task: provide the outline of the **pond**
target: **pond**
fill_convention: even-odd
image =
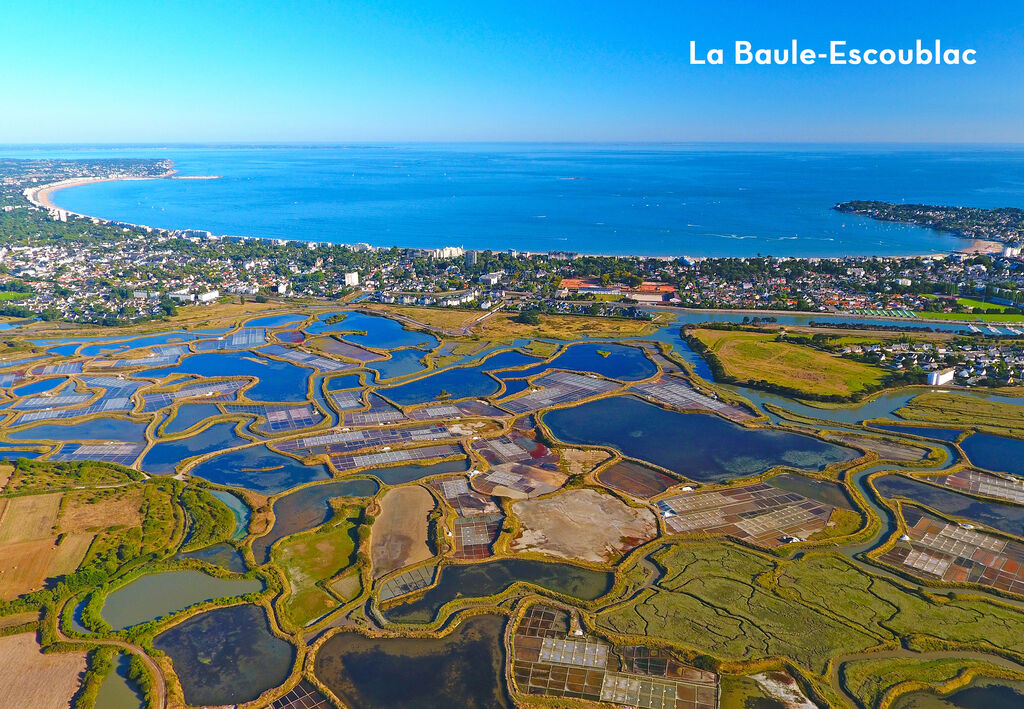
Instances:
[[[144,705],[143,696],[129,678],[130,657],[124,653],[120,653],[115,660],[113,670],[103,681],[97,694],[95,706],[99,709],[141,709]]]
[[[340,632],[329,639],[316,654],[314,672],[346,705],[366,709],[499,709],[513,706],[505,691],[504,668],[505,661],[502,641],[505,618],[498,616],[477,616],[462,623],[449,635],[443,638],[399,638],[371,639],[353,632]]]
[[[222,335],[228,330],[224,329],[209,329],[190,332],[174,331],[148,336],[140,337],[128,340],[117,341],[118,338],[82,338],[77,341],[94,341],[95,343],[82,348],[79,354],[90,356],[100,355],[106,353],[122,353],[129,350],[142,349],[154,346],[186,342],[203,338],[217,337]]]
[[[926,505],[951,516],[966,518],[973,521],[1013,535],[1024,535],[1024,507],[979,500],[954,491],[902,476],[893,474],[877,478],[872,482],[876,488],[886,498],[901,497]]]
[[[431,465],[404,465],[365,471],[361,473],[375,476],[387,485],[399,485],[411,482],[435,475],[446,473],[465,472],[469,467],[467,458],[461,458],[457,460],[439,462]]]
[[[384,615],[393,622],[406,623],[430,623],[444,604],[461,597],[467,598],[489,596],[502,592],[516,581],[528,582],[545,589],[583,600],[594,600],[608,591],[614,578],[613,574],[587,569],[564,563],[516,559],[504,559],[495,561],[466,565],[452,565],[441,569],[438,584],[429,590],[420,598],[387,610]]]
[[[550,362],[526,369],[502,374],[503,378],[524,378],[539,374],[550,369],[563,369],[579,372],[591,372],[615,379],[627,381],[637,381],[654,375],[657,369],[640,348],[618,344],[604,343],[573,344]]]
[[[215,490],[210,493],[226,505],[232,512],[235,518],[236,525],[232,535],[232,539],[243,539],[246,535],[251,511],[247,504],[238,496],[226,491],[219,490]]]
[[[35,451],[24,451],[2,448],[0,451],[0,460],[4,460],[13,461],[19,458],[34,459],[44,455],[44,453]]]
[[[978,433],[974,433],[968,437],[960,444],[966,454],[975,465],[988,470],[1009,473],[1016,475],[1024,475],[1024,440],[1013,439],[1000,436]]]
[[[269,548],[278,540],[292,534],[319,526],[330,518],[330,509],[329,500],[336,497],[366,497],[374,495],[380,487],[374,480],[354,479],[309,486],[275,500],[273,507],[275,518],[274,525],[267,534],[254,540],[252,545],[254,557],[258,563],[266,563],[269,559]]]
[[[342,322],[319,331],[349,331],[366,332],[366,334],[345,334],[345,339],[356,344],[381,349],[394,349],[404,347],[416,347],[431,349],[438,346],[439,342],[436,337],[427,333],[417,332],[405,329],[398,321],[379,316],[372,316],[361,313],[350,313]],[[307,329],[313,335],[313,329]]]
[[[170,656],[175,671],[181,682],[186,703],[191,706],[232,704],[254,700],[267,690],[280,685],[288,678],[295,658],[295,650],[291,644],[273,635],[264,610],[258,606],[247,604],[213,610],[196,616],[158,635],[153,642],[154,647]]]
[[[236,422],[225,422],[210,426],[201,432],[179,440],[156,443],[145,456],[142,462],[142,470],[151,474],[173,474],[178,463],[187,458],[219,450],[231,448],[249,442],[235,434]]]
[[[571,408],[553,410],[544,414],[543,421],[557,438],[568,443],[609,446],[617,449],[625,455],[653,463],[692,480],[703,482],[714,482],[760,474],[780,464],[818,472],[831,463],[851,460],[859,455],[856,451],[800,434],[773,430],[749,429],[711,414],[686,414],[670,411],[630,396],[620,396],[601,399]]]
[[[217,484],[251,490],[264,494],[276,494],[305,483],[330,478],[329,470],[322,464],[308,466],[293,458],[276,452],[264,446],[251,446],[212,457],[190,470],[190,474],[203,478]]]
[[[187,559],[197,559],[218,566],[235,573],[245,573],[247,568],[244,558],[238,550],[228,544],[218,544],[195,551],[178,554],[176,558]]]
[[[416,349],[392,351],[390,359],[382,360],[366,366],[367,368],[376,372],[378,381],[411,375],[426,370],[426,366],[422,361],[426,352]]]
[[[147,423],[136,423],[127,419],[109,418],[98,418],[71,425],[52,424],[40,425],[9,433],[8,438],[12,440],[57,440],[61,441],[112,440],[127,442],[144,442]]]
[[[435,401],[439,400],[443,392],[447,393],[447,399],[452,400],[467,398],[482,398],[490,396],[497,392],[500,386],[496,379],[476,368],[460,368],[442,371],[395,387],[377,390],[379,394],[402,406]]]
[[[791,473],[783,473],[772,477],[764,482],[774,487],[801,495],[805,497],[837,507],[847,509],[854,509],[853,504],[841,486],[835,483],[811,478]]]
[[[1024,682],[981,678],[973,681],[967,687],[958,690],[943,698],[931,691],[917,691],[908,693],[898,698],[891,706],[895,709],[992,709],[1024,706]]]
[[[45,379],[16,387],[12,390],[13,396],[29,396],[44,393],[55,389],[66,381],[67,377],[59,377],[55,378]]]
[[[158,573],[142,576],[109,594],[105,600],[101,613],[102,618],[115,629],[122,629],[168,615],[199,603],[217,598],[238,596],[262,590],[263,585],[259,580],[218,578],[196,570],[181,570]]]
[[[899,425],[877,424],[872,423],[871,428],[883,430],[897,433],[913,435],[949,442],[955,441],[963,432],[963,429],[940,428],[905,425]]]
[[[311,370],[286,361],[270,360],[249,352],[210,352],[190,355],[178,366],[146,370],[138,375],[146,377],[165,377],[172,374],[189,374],[207,377],[256,377],[259,381],[246,392],[247,397],[255,401],[277,402],[297,402],[306,401],[309,377]]]
[[[215,404],[186,404],[178,407],[173,418],[166,423],[163,432],[164,437],[182,432],[206,420],[223,414]]]
[[[746,387],[726,385],[726,388],[740,394],[762,409],[766,403],[770,403],[794,413],[813,418],[840,423],[859,423],[866,420],[880,418],[891,418],[896,410],[906,405],[909,401],[923,392],[922,390],[897,390],[884,393],[868,401],[841,407],[817,407],[778,395]]]
[[[305,320],[306,316],[294,313],[264,316],[248,320],[242,325],[245,327],[257,327],[271,329],[281,328],[291,323],[298,323]]]

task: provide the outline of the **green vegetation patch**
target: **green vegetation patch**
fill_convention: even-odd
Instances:
[[[945,426],[959,426],[967,428],[975,428],[983,432],[1007,436],[1020,436],[1024,428],[1024,406],[1006,403],[977,397],[946,392],[923,393],[913,399],[905,406],[895,412],[903,419]]]
[[[883,698],[890,693],[899,693],[898,686],[907,682],[907,688],[917,690],[926,685],[930,688],[952,690],[974,676],[1017,678],[1021,676],[986,662],[965,658],[924,659],[913,657],[859,660],[844,664],[841,671],[846,688],[867,707],[875,708],[883,705]]]
[[[292,590],[283,605],[284,612],[294,624],[301,627],[318,618],[338,606],[338,600],[325,588],[327,582],[353,563],[360,513],[359,508],[346,508],[333,518],[331,522],[310,533],[297,535],[276,547],[272,558],[285,574]]]
[[[201,549],[231,537],[235,526],[234,514],[225,504],[216,498],[206,489],[196,486],[190,486],[181,492],[180,500],[189,521],[189,533],[186,544],[182,546],[182,551]]]
[[[651,556],[665,571],[653,589],[640,593],[634,600],[599,614],[599,626],[622,635],[655,637],[727,661],[754,661],[771,657],[787,657],[814,674],[824,675],[830,658],[883,645],[895,646],[898,641],[924,649],[962,644],[1024,656],[1024,612],[979,599],[957,599],[940,604],[895,583],[869,574],[836,554],[810,554],[794,561],[781,561],[734,544],[701,542],[664,547]]]
[[[18,458],[13,463],[14,468],[9,482],[4,491],[11,494],[63,489],[74,487],[101,485],[113,485],[142,480],[144,476],[138,471],[111,463],[87,461],[63,462],[40,461]]]
[[[727,375],[741,382],[763,382],[785,389],[817,396],[846,396],[881,384],[885,372],[876,366],[844,358],[807,346],[777,340],[774,333],[726,330],[694,329],[691,334],[699,339],[718,360]]]

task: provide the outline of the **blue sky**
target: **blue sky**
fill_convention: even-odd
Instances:
[[[883,2],[709,2],[491,1],[371,2],[104,1],[99,3],[56,0],[46,3],[6,3],[0,27],[0,142],[407,141],[881,141],[1024,142],[1024,2],[889,1]],[[791,39],[823,51],[834,38],[862,47],[910,47],[917,38],[978,50],[976,66],[805,67],[689,66],[689,42],[731,50],[734,40],[749,39],[755,46],[787,47]]]

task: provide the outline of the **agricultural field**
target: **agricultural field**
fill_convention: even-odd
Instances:
[[[67,709],[78,688],[80,675],[86,669],[86,653],[82,651],[72,652],[43,654],[33,632],[0,637],[0,666],[4,667],[0,675],[0,696],[5,706],[38,709]]]
[[[658,328],[660,321],[653,323],[626,319],[606,318],[591,318],[580,316],[540,315],[540,322],[537,326],[515,322],[512,315],[499,312],[472,328],[472,334],[496,342],[503,342],[524,338],[559,339],[576,339],[582,336],[598,338],[614,338],[639,336],[652,333]]]
[[[739,331],[696,329],[691,333],[703,342],[720,361],[727,374],[741,381],[765,381],[778,386],[820,395],[846,396],[881,382],[884,371],[877,367],[847,359],[806,346],[775,341],[775,334]]]

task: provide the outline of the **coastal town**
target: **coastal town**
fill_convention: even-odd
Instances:
[[[878,328],[926,334],[941,323],[962,322],[977,342],[936,350],[934,342],[915,345],[926,350],[902,351],[910,345],[881,342],[844,355],[872,357],[891,370],[953,370],[956,383],[1017,383],[1024,374],[1024,358],[1015,337],[1024,333],[1012,323],[1023,320],[1024,274],[1017,221],[987,221],[983,235],[994,247],[987,253],[955,253],[903,258],[704,258],[600,257],[567,252],[530,253],[464,250],[460,247],[417,249],[222,236],[199,230],[166,230],[73,214],[55,206],[48,197],[58,187],[112,179],[164,179],[175,172],[167,161],[124,161],[6,160],[0,164],[0,311],[9,317],[113,325],[166,318],[183,305],[289,298],[312,303],[354,298],[377,303],[495,311],[610,316],[649,320],[659,311],[684,313],[692,309],[744,312],[753,322],[772,320],[777,313],[807,313],[826,321],[878,317]]]

